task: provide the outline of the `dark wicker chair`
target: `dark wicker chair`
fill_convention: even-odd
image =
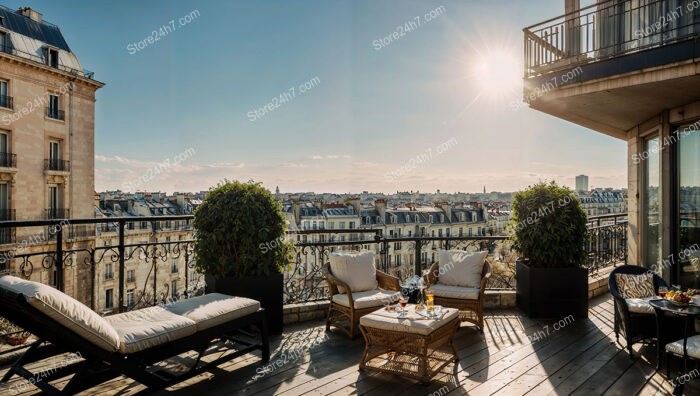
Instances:
[[[617,274],[628,274],[639,275],[647,273],[649,270],[643,267],[632,265],[625,265],[616,268],[609,274],[608,285],[610,292],[614,299],[614,330],[618,344],[620,333],[624,337],[630,357],[634,357],[632,347],[635,343],[646,342],[657,339],[656,317],[654,313],[638,313],[630,312],[627,305],[618,288],[615,276]],[[664,280],[654,273],[654,289],[657,294],[660,286],[667,286]]]

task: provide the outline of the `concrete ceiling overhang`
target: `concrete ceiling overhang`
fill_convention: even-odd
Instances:
[[[598,82],[593,81],[546,92],[529,103],[531,108],[617,138],[626,139],[627,131],[661,113],[667,110],[700,100],[700,75],[674,78],[675,73],[668,73],[668,79],[654,81],[643,73],[632,79],[638,81],[632,85],[628,82],[607,80]]]

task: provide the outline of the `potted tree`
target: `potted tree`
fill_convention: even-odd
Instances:
[[[513,239],[513,248],[521,255],[516,264],[516,299],[518,307],[532,317],[544,317],[559,318],[571,315],[575,317],[588,317],[588,272],[584,265],[587,259],[585,245],[588,240],[587,217],[578,199],[569,188],[558,186],[554,182],[537,184],[515,194],[513,202],[513,216],[510,226]]]
[[[288,263],[291,247],[285,239],[286,222],[279,202],[274,199],[273,195],[259,184],[251,181],[246,183],[226,181],[209,190],[203,202],[194,212],[196,268],[205,275],[207,292],[214,292],[257,299],[265,309],[270,333],[277,334],[282,333],[283,323],[283,269]]]

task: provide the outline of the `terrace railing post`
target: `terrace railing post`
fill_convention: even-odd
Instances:
[[[96,301],[95,290],[95,285],[97,281],[96,276],[95,250],[93,249],[91,253],[90,268],[91,279],[90,286],[90,296],[91,308],[94,312],[96,308],[95,299]]]
[[[185,260],[184,261],[185,283],[185,288],[184,295],[186,299],[190,297],[189,294],[190,294],[189,283],[189,273],[188,269],[189,259],[189,253],[187,245],[186,244],[184,250],[185,248],[184,256]]]
[[[415,255],[414,270],[415,274],[420,276],[422,272],[421,253],[421,243],[420,239],[416,239],[414,240],[415,246]]]
[[[118,302],[118,311],[123,313],[124,309],[124,300],[125,274],[125,220],[120,219],[118,224],[119,228],[119,242],[118,246],[119,266],[119,279]]]
[[[53,224],[52,226],[56,233],[56,260],[57,282],[57,287],[60,291],[65,292],[65,288],[63,268],[63,231],[61,226],[57,227]]]

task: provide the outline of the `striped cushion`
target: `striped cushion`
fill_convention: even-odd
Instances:
[[[654,287],[653,273],[646,273],[638,275],[628,274],[615,274],[618,289],[623,298],[627,299],[630,298],[641,298],[654,296],[656,293]]]

